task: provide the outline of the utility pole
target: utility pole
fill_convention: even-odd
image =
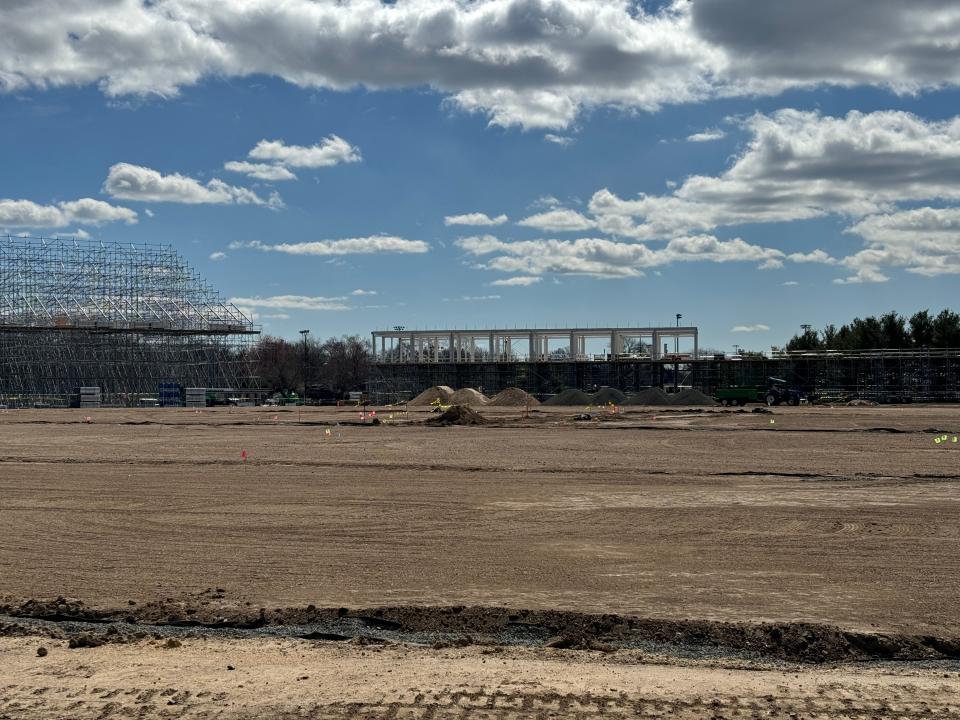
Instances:
[[[677,335],[675,338],[675,354],[679,354],[679,338]],[[676,313],[676,324],[677,328],[679,328],[682,315],[681,313]]]
[[[302,404],[306,404],[307,392],[307,383],[308,335],[310,331],[307,329],[299,331],[303,338],[302,376],[303,378],[303,393]]]

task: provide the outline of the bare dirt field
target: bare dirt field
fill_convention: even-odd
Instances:
[[[355,409],[77,410],[0,411],[0,615],[62,620],[122,620],[155,628],[126,644],[66,650],[67,631],[17,629],[0,640],[0,718],[138,713],[146,717],[280,717],[319,705],[304,716],[441,717],[468,703],[471,717],[538,717],[555,714],[697,717],[919,717],[925,701],[942,717],[956,717],[960,679],[950,658],[960,658],[960,461],[960,408],[911,406],[883,408],[777,407],[770,414],[718,409],[642,408],[575,421],[582,408],[481,409],[490,422],[480,427],[426,427],[430,413],[381,409],[379,426],[362,425]],[[295,622],[328,628],[312,639],[201,637],[166,649],[155,625],[261,627]],[[330,624],[357,615],[402,633],[446,632],[439,645],[468,632],[463,650],[432,650],[412,634],[382,649],[330,643],[356,634]],[[230,653],[278,672],[239,680],[208,664],[215,653]],[[671,640],[731,649],[707,669],[663,649]],[[852,666],[846,661],[884,659],[935,660],[934,665]],[[137,709],[129,690],[174,688]],[[300,654],[316,689],[277,658]],[[606,706],[556,705],[564,695],[605,699]],[[540,632],[561,634],[563,650],[545,648]],[[509,670],[499,681],[480,672],[494,661]],[[534,684],[494,694],[503,678]],[[157,700],[183,691],[191,701],[168,706]],[[348,678],[339,694],[329,682],[339,667]],[[37,636],[52,650],[47,658],[36,658]],[[763,663],[822,663],[786,668]]]

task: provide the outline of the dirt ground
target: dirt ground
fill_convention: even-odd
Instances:
[[[425,427],[428,411],[378,410],[379,426],[363,425],[355,409],[77,410],[0,410],[0,600],[13,604],[32,598],[74,597],[91,607],[118,608],[218,587],[229,602],[252,608],[454,605],[608,613],[647,618],[733,622],[820,623],[858,631],[960,637],[960,442],[960,408],[911,406],[882,408],[800,407],[757,413],[722,409],[632,408],[622,416],[586,408],[481,409],[492,423],[477,427]],[[651,664],[596,660],[569,650],[561,662],[543,648],[505,651],[511,678],[530,678],[532,698],[577,693],[577,678],[592,678],[584,688],[629,704],[644,701],[658,681],[684,699],[718,697],[698,688],[716,677],[694,666],[665,684]],[[4,638],[0,658],[0,717],[27,717],[18,703],[35,689],[60,687],[49,672],[71,676],[62,697],[75,690],[77,662],[113,679],[87,678],[83,686],[132,689],[144,682],[179,688],[169,674],[185,655],[140,647],[142,662],[131,676],[107,672],[130,647],[52,653],[43,666],[25,650],[37,640]],[[406,687],[433,692],[493,693],[494,680],[477,681],[483,651],[469,647],[422,680],[417,669],[439,662],[436,650],[385,649],[382,653],[410,653],[387,664],[407,684],[365,699],[362,716],[380,717],[392,703],[420,718]],[[838,687],[888,687],[862,698],[889,699],[894,685],[906,706],[946,683],[940,702],[956,707],[957,676],[943,680],[939,670],[917,670],[918,678],[853,667],[801,672],[806,689],[772,674],[755,692],[741,683],[724,697],[784,696],[766,688],[787,687],[798,702],[819,702],[809,683],[844,676]],[[365,677],[366,650],[303,647],[311,678],[333,673],[341,659],[358,687],[380,685]],[[188,657],[197,669],[219,650],[279,657],[298,641],[206,640]],[[190,672],[191,694],[225,692],[216,682]],[[725,682],[748,683],[762,676],[723,668]],[[481,711],[491,695],[481,694],[471,717],[531,717]],[[784,704],[777,712],[814,716],[812,706]],[[823,717],[837,717],[847,695],[843,689]],[[182,717],[213,717],[202,702]],[[235,715],[239,718],[245,695],[231,689]],[[672,717],[706,717],[680,704]],[[3,657],[31,665],[17,675]],[[48,689],[35,697],[61,697]]]
[[[605,654],[563,650],[494,647],[435,650],[412,647],[363,647],[287,641],[229,641],[191,640],[174,649],[159,643],[72,651],[47,642],[48,656],[36,657],[37,640],[2,638],[0,646],[0,718],[15,720],[30,718],[271,718],[461,718],[465,720],[524,720],[549,717],[750,720],[775,717],[864,720],[869,719],[960,718],[960,675],[907,668],[807,667],[774,668],[699,662],[674,663],[629,652]]]

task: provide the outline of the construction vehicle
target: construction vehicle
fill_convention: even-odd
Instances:
[[[749,402],[756,402],[768,405],[775,405],[786,404],[795,406],[800,404],[805,396],[798,388],[789,387],[787,381],[779,378],[771,377],[767,381],[767,387],[740,387],[718,388],[715,393],[714,398],[722,405],[731,406],[735,405],[742,406]]]

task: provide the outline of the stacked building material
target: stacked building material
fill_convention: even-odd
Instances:
[[[184,403],[183,386],[177,383],[160,383],[158,386],[158,401],[161,407],[182,407]]]
[[[97,409],[101,407],[101,389],[97,386],[83,386],[78,388],[76,395],[77,397],[77,406],[81,408],[93,409]]]
[[[206,388],[188,387],[184,390],[185,406],[189,408],[199,408],[206,407]]]

